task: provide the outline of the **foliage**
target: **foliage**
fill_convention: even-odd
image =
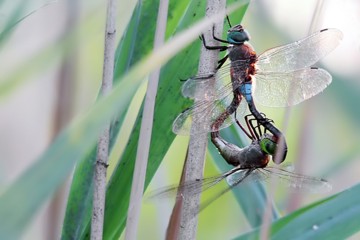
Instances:
[[[96,138],[104,122],[113,119],[111,130],[111,148],[116,149],[115,143],[122,129],[131,127],[131,133],[124,150],[117,161],[108,184],[106,200],[104,239],[118,239],[124,230],[131,186],[131,182],[142,115],[142,107],[137,113],[129,109],[131,101],[142,101],[143,95],[134,100],[135,93],[150,71],[164,61],[163,56],[152,55],[152,62],[147,60],[152,51],[158,1],[142,1],[135,9],[117,48],[115,63],[115,86],[111,95],[105,98],[100,98],[90,109],[79,116],[67,127],[62,131],[32,166],[0,195],[0,239],[20,238],[38,210],[63,182],[76,164],[62,231],[62,239],[87,239],[89,234],[92,194],[92,177],[96,148]],[[305,206],[282,218],[273,206],[274,220],[270,228],[271,239],[294,239],[298,238],[317,239],[322,238],[330,239],[345,238],[359,231],[360,226],[358,222],[360,187],[356,185],[350,189]],[[171,131],[171,125],[177,114],[187,107],[191,106],[191,102],[180,95],[181,80],[196,73],[198,60],[200,41],[195,41],[179,52],[162,67],[154,119],[152,139],[145,185],[148,186],[176,137]],[[235,239],[258,239],[267,197],[267,193],[262,185],[246,186],[232,190],[235,196],[253,230]],[[167,26],[167,39],[171,40],[177,34],[204,17],[205,1],[201,0],[174,1],[170,2]],[[22,85],[33,71],[40,71],[55,60],[57,51],[69,51],[67,39],[60,40],[57,50],[46,48],[24,66],[30,71],[16,72],[0,84],[0,98],[9,95]],[[337,76],[329,91],[340,107],[351,120],[357,119],[359,112],[354,110],[354,103],[358,102],[358,94],[350,81],[341,85],[342,78]],[[14,11],[0,36],[0,44],[5,45],[17,23],[34,11],[22,11],[18,10]],[[349,164],[358,154],[357,148],[352,148],[351,153],[345,153],[342,161],[334,164],[329,164],[328,173],[334,172],[344,163]],[[245,145],[234,127],[224,130],[224,136],[232,142]],[[225,171],[226,167],[214,148],[210,147],[209,153],[221,171]],[[247,8],[246,3],[229,18],[234,22],[240,22]],[[135,122],[129,123],[125,119],[129,113],[137,115]],[[237,1],[233,0],[227,4]]]

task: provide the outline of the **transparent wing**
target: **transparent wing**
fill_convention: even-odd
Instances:
[[[174,121],[172,130],[175,134],[182,135],[193,135],[203,133],[216,131],[227,127],[231,125],[234,121],[234,114],[230,115],[218,129],[213,129],[212,125],[226,109],[231,103],[233,97],[232,93],[224,98],[217,100],[213,100],[209,101],[201,100],[197,102],[191,107],[180,113]],[[237,117],[243,116],[247,108],[246,100],[242,100],[239,106],[236,111]],[[192,124],[196,115],[198,121],[207,124],[202,124],[202,127],[192,128]]]
[[[170,186],[159,189],[152,192],[148,194],[146,198],[148,199],[163,198],[170,198],[176,196],[181,196],[181,192],[182,193],[186,191],[187,194],[191,195],[198,194],[214,186],[221,181],[231,174],[235,170],[231,170],[227,172],[220,175],[205,178],[197,180],[185,182],[184,184],[180,185]],[[176,194],[179,192],[180,194]]]
[[[252,170],[252,171],[249,175],[249,169],[239,169],[239,170],[230,175],[226,178],[227,182],[230,186],[233,186],[239,184],[239,181],[246,184],[246,183],[253,182],[260,182],[264,181],[269,178],[268,177],[260,172],[256,169]]]
[[[331,83],[332,79],[331,75],[326,70],[318,68],[308,68],[286,73],[277,72],[265,74],[260,73],[256,75],[256,83],[253,87],[254,97],[256,101],[263,105],[273,107],[283,107],[295,105],[321,92]]]
[[[247,183],[252,181],[263,182],[267,181],[271,178],[274,177],[279,179],[281,183],[286,185],[295,189],[307,190],[307,191],[319,193],[320,192],[326,192],[330,191],[332,187],[326,180],[319,178],[312,177],[299,174],[279,168],[267,167],[265,168],[258,168],[253,170],[246,178],[247,170],[239,170],[227,177],[227,181],[230,186],[232,186],[242,179],[242,183]]]
[[[278,72],[290,72],[301,69],[310,67],[338,46],[343,36],[342,32],[337,29],[323,29],[301,40],[292,43],[267,50],[258,57],[257,67],[259,73]]]
[[[257,169],[257,172],[259,172],[263,175],[263,179],[267,179],[271,177],[275,177],[281,180],[279,182],[286,184],[286,185],[295,189],[299,189],[317,193],[330,191],[332,188],[331,184],[330,184],[324,179],[298,174],[284,169],[271,167],[261,169]]]
[[[249,66],[249,62],[240,60],[224,65],[215,73],[206,74],[202,75],[198,75],[189,79],[183,84],[182,89],[182,93],[184,97],[192,98],[193,99],[214,100],[223,98],[232,93],[234,89],[238,88],[242,83],[243,79],[238,79],[238,81],[231,81],[230,72],[232,68],[237,70],[235,71],[245,71]]]

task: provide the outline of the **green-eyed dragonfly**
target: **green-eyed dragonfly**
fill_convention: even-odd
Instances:
[[[197,194],[208,189],[225,180],[226,180],[229,186],[217,194],[215,198],[200,207],[202,209],[227,192],[238,185],[256,181],[266,181],[273,177],[280,179],[279,183],[298,190],[303,190],[317,193],[330,191],[332,187],[325,179],[308,176],[296,173],[283,168],[268,166],[269,161],[274,155],[277,150],[278,146],[271,134],[266,132],[266,127],[263,133],[258,122],[255,118],[249,119],[247,115],[245,120],[252,136],[252,140],[251,144],[243,148],[241,148],[225,140],[218,135],[212,139],[214,144],[224,159],[230,164],[236,167],[220,175],[195,180],[186,182],[178,186],[172,186],[161,189],[150,194],[150,198],[159,198],[175,196],[182,197],[182,193],[186,192],[187,195]],[[257,125],[254,126],[253,121],[255,121]]]

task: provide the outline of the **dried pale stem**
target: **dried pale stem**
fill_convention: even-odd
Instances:
[[[191,136],[188,151],[188,156],[185,167],[185,172],[184,181],[189,181],[203,178],[203,170],[207,144],[207,134],[205,133]],[[179,234],[178,239],[196,239],[197,225],[198,221],[196,216],[195,218],[193,214],[199,211],[200,195],[186,195],[186,189],[183,195],[183,206],[181,210]],[[218,61],[218,51],[209,51],[202,47],[201,51],[199,67],[199,74],[214,72]],[[207,0],[206,16],[209,17],[225,9],[226,0]],[[218,44],[218,43],[212,40],[212,27],[204,34],[208,44],[214,46]],[[223,27],[223,21],[220,21],[215,24],[215,34],[220,37]],[[196,120],[196,116],[194,116],[193,129],[207,123],[205,122],[200,122]]]
[[[143,195],[145,178],[150,146],[155,102],[157,91],[160,70],[159,68],[150,74],[148,88],[146,94],[143,116],[140,132],[135,165],[133,177],[129,208],[127,218],[127,225],[125,235],[125,240],[133,240],[137,239],[137,230],[141,207],[142,195]],[[164,44],[166,26],[169,0],[161,0],[159,6],[156,31],[155,33],[154,50],[156,50]]]
[[[97,157],[94,176],[93,213],[92,211],[91,234],[91,239],[98,240],[102,239],[104,218],[104,217],[106,186],[106,175],[108,163],[109,133],[110,123],[108,123],[103,129],[98,141]],[[116,7],[116,0],[108,0],[107,11],[107,17],[105,35],[104,61],[103,68],[103,75],[101,93],[104,96],[110,93],[112,86],[114,71],[115,41],[116,25],[115,27]]]
[[[70,121],[73,114],[73,105],[75,84],[75,76],[77,65],[77,54],[74,50],[76,49],[77,41],[74,37],[70,43],[73,52],[65,54],[61,64],[56,88],[57,90],[55,104],[54,118],[52,134],[53,134],[52,138],[54,138],[66,124]],[[60,222],[63,216],[62,214],[64,202],[64,198],[67,194],[66,184],[63,184],[56,192],[53,198],[51,199],[48,210],[48,217],[46,221],[47,227],[45,227],[46,231],[46,239],[55,239],[58,237],[61,224]],[[79,1],[67,0],[66,3],[66,21],[62,35],[65,36],[73,29],[76,24],[79,11]]]

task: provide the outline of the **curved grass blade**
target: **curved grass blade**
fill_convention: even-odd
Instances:
[[[123,37],[120,42],[116,52],[115,63],[115,76],[114,83],[119,80],[121,75],[125,74],[132,65],[146,55],[152,48],[152,37],[155,30],[152,24],[156,19],[157,2],[145,1],[142,5],[140,1],[135,10]],[[68,201],[66,213],[62,233],[62,239],[72,238],[77,239],[83,234],[91,214],[93,169],[96,155],[96,146],[94,146],[90,154],[76,166]],[[121,114],[115,118],[116,120],[112,122],[110,132],[110,150],[116,140],[126,114]],[[184,6],[185,1],[181,1],[181,4],[171,4],[169,11],[178,13],[185,9],[186,5]],[[174,20],[178,21],[179,17],[175,16],[168,21],[170,26]],[[148,30],[146,31],[137,31],[139,25]],[[136,51],[140,49],[143,51]],[[152,15],[148,13],[154,13]]]
[[[360,208],[359,204],[360,198],[360,184],[358,184],[349,189],[303,208],[292,213],[287,216],[276,221],[272,224],[269,238],[274,239],[345,239],[360,230],[360,221],[359,223]],[[237,240],[246,239],[258,239],[259,235],[259,228],[258,228],[250,232],[236,238]]]
[[[41,9],[55,2],[50,0],[42,0],[38,1],[29,2],[17,1],[9,1],[5,4],[0,2],[1,6],[1,19],[2,25],[0,31],[0,46],[9,38],[14,27],[27,18],[37,12]]]
[[[150,149],[148,171],[146,179],[145,186],[149,184],[150,180],[156,171],[162,159],[169,147],[175,136],[171,131],[171,124],[176,115],[184,108],[184,101],[180,95],[180,88],[181,82],[178,80],[184,78],[182,74],[191,75],[195,73],[198,58],[199,46],[199,41],[187,48],[170,61],[163,69],[160,77],[159,90],[157,96],[157,104],[155,107],[155,113],[153,129],[152,141]],[[131,182],[137,143],[139,133],[141,114],[139,114],[126,149],[121,158],[118,165],[109,181],[106,199],[104,238],[110,239],[119,237],[125,226],[126,215],[127,211],[130,191],[130,186],[129,182]],[[191,1],[191,6],[187,8],[186,16],[182,17],[181,21],[176,30],[178,32],[188,27],[196,20],[201,18],[200,11],[204,12],[203,0]],[[89,238],[89,223],[88,226],[82,238]],[[191,38],[196,38],[200,32],[196,32]],[[179,74],[179,66],[182,66],[183,71]],[[237,4],[238,8],[241,5]]]
[[[3,193],[0,198],[0,239],[10,239],[19,238],[21,234],[33,216],[41,205],[55,190],[64,181],[71,171],[76,161],[89,151],[95,142],[96,138],[104,123],[111,118],[114,112],[123,111],[126,107],[127,99],[131,98],[133,94],[142,80],[142,76],[131,76],[131,82],[129,79],[115,88],[112,94],[95,104],[88,113],[75,120],[65,129],[58,135],[51,145],[34,164]]]
[[[2,194],[0,198],[0,239],[8,239],[19,238],[21,234],[38,208],[54,191],[64,180],[69,174],[77,160],[80,160],[84,155],[90,151],[105,122],[109,121],[115,114],[125,110],[127,99],[131,98],[144,78],[152,71],[168,61],[172,57],[182,48],[187,45],[196,38],[195,34],[200,32],[211,23],[209,20],[203,20],[189,29],[181,33],[155,52],[133,67],[129,73],[125,75],[123,80],[113,88],[112,93],[98,101],[87,113],[74,120],[71,124],[58,135],[50,146],[35,163]]]
[[[87,221],[91,216],[93,192],[93,178],[97,149],[97,144],[94,144],[91,151],[77,164],[74,172],[70,189],[62,230],[62,239],[79,239],[87,225]],[[111,150],[116,140],[118,133],[126,115],[124,112],[127,112],[131,99],[128,99],[125,103],[126,109],[115,118],[116,120],[111,122],[109,149]],[[128,47],[126,43],[132,38],[132,33],[126,31],[119,45],[115,59],[119,59],[119,56],[128,57],[131,52],[126,52],[121,49],[125,46]],[[138,23],[138,19],[140,10],[140,4],[135,9],[132,17],[128,26]],[[114,84],[120,81],[120,77],[114,76]],[[129,66],[127,62],[122,64]]]
[[[149,184],[151,178],[157,169],[175,136],[171,131],[171,125],[172,121],[181,110],[183,106],[174,104],[175,103],[181,103],[182,97],[179,90],[181,86],[179,79],[183,77],[182,74],[189,75],[194,74],[198,62],[199,44],[197,41],[180,53],[165,66],[163,68],[161,72],[154,115],[153,132],[149,155],[149,159],[145,187]],[[115,238],[119,236],[125,227],[125,223],[130,192],[130,185],[127,183],[131,182],[136,152],[137,141],[139,134],[142,114],[139,114],[126,149],[122,156],[116,169],[108,185],[108,189],[106,198],[105,221],[104,238]],[[202,1],[193,1],[178,26],[178,31],[184,29],[203,15],[205,3],[200,3],[196,6],[195,2],[204,2]],[[179,64],[183,67],[180,73],[178,68]],[[196,17],[192,17],[195,13]]]

